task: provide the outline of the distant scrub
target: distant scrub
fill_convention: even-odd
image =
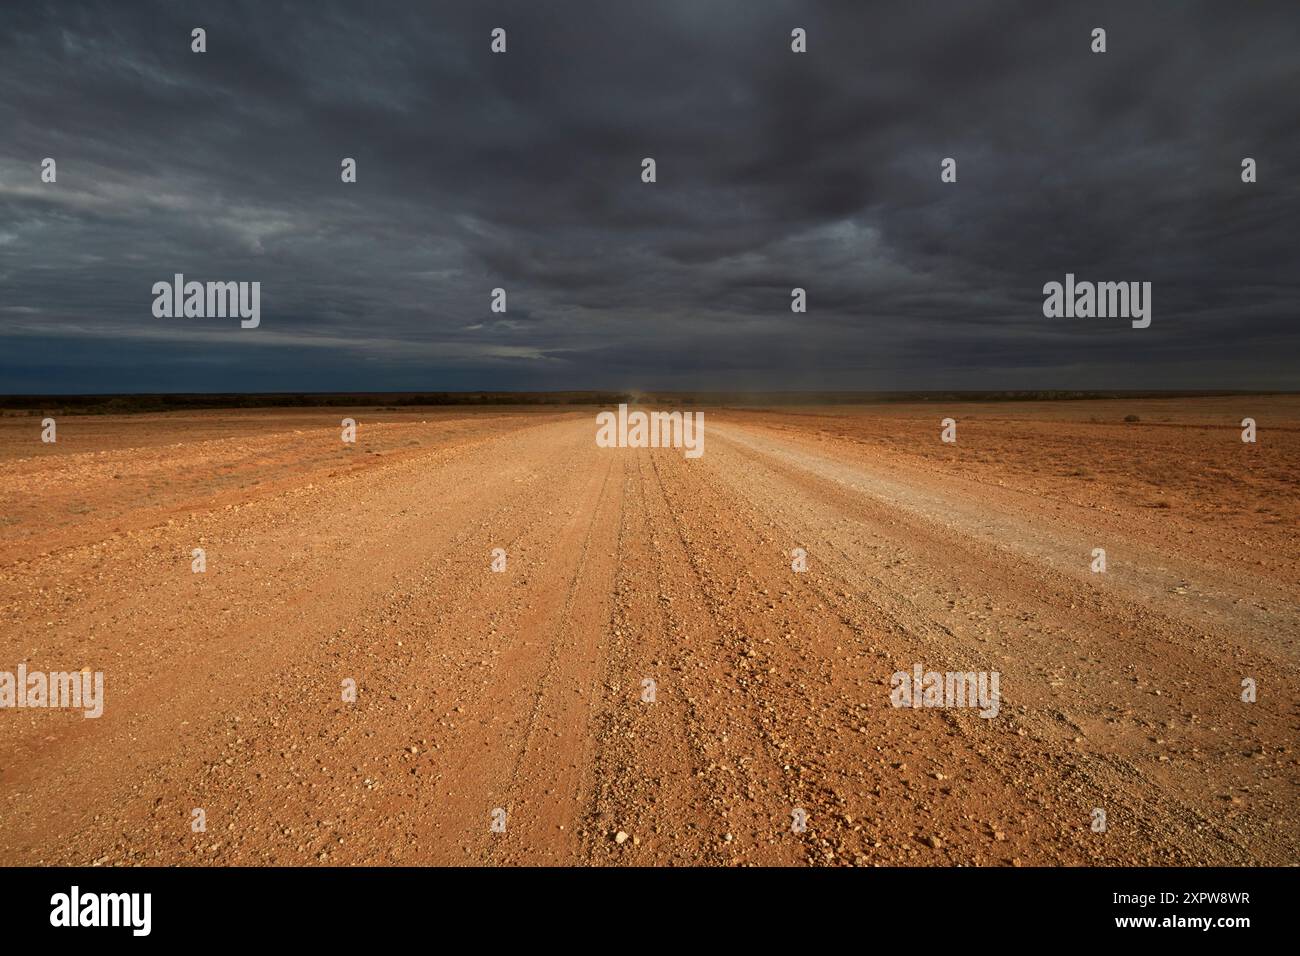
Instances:
[[[930,402],[996,402],[1195,397],[1267,393],[1212,391],[1153,392],[1022,390],[1008,391],[861,392],[857,391],[708,392],[628,391],[499,392],[494,391],[394,393],[245,393],[0,396],[0,407],[7,414],[29,414],[55,412],[67,414],[131,414],[195,409],[350,406],[380,406],[386,409],[417,406],[580,405],[612,406],[621,403],[673,405],[749,405],[753,406]],[[1127,416],[1124,421],[1138,421],[1137,416]]]
[[[330,393],[182,394],[19,396],[0,396],[0,408],[30,415],[55,410],[68,414],[125,414],[223,408],[379,406],[386,410],[417,406],[614,404],[631,401],[630,396],[621,393],[575,392],[548,393],[460,392],[432,392],[428,393]]]

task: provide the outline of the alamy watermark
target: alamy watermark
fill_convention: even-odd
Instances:
[[[921,664],[916,663],[912,672],[899,671],[892,674],[890,699],[893,707],[936,708],[979,708],[979,716],[987,719],[996,717],[1000,709],[999,672],[926,672]]]
[[[68,893],[56,893],[51,898],[50,925],[57,928],[96,927],[129,927],[135,937],[149,936],[151,931],[151,893],[82,893],[78,885],[72,885]]]
[[[699,458],[704,452],[704,412],[651,412],[639,411],[628,412],[627,404],[619,404],[617,413],[605,410],[596,415],[597,426],[596,443],[599,448],[685,448],[685,458]]]
[[[1044,303],[1042,309],[1044,316],[1050,318],[1129,318],[1133,328],[1147,328],[1151,323],[1151,282],[1106,282],[1076,281],[1073,273],[1066,273],[1065,283],[1050,281],[1043,286]]]
[[[16,673],[0,670],[0,707],[23,708],[82,709],[84,718],[93,719],[102,717],[104,698],[104,676],[102,672],[79,671],[67,672],[50,672],[36,671],[29,673],[25,664],[19,664]]]
[[[153,315],[158,318],[216,318],[239,317],[241,328],[252,329],[260,325],[260,281],[186,282],[182,273],[176,273],[172,282],[160,281],[153,285]]]

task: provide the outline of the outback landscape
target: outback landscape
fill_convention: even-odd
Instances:
[[[1182,398],[705,407],[704,455],[692,461],[678,449],[597,448],[594,406],[241,408],[58,417],[57,443],[41,443],[40,414],[10,410],[0,421],[0,667],[104,672],[104,716],[48,709],[0,709],[0,864],[1117,865],[1293,864],[1300,849],[1298,717],[1300,395]],[[923,668],[1000,673],[1000,712],[892,707],[891,674]],[[1258,421],[1258,442],[1241,441],[1242,418]],[[341,418],[357,420],[356,443],[340,440]],[[941,418],[955,419],[957,442],[941,442]],[[204,549],[207,570],[192,571],[193,549]],[[1259,687],[1254,703],[1241,699],[1247,677]]]

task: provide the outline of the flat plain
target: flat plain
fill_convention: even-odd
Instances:
[[[1300,396],[705,408],[705,454],[692,461],[678,449],[598,449],[594,408],[279,409],[59,417],[57,444],[41,443],[39,415],[0,416],[0,670],[103,671],[107,695],[101,719],[53,709],[0,709],[0,864],[556,864],[787,865],[1284,864],[1300,862],[1298,787]],[[891,674],[923,669],[999,672],[1001,708],[992,720],[966,709],[892,707]],[[341,442],[340,418],[357,419],[357,443]],[[957,443],[940,442],[940,419],[957,420]],[[1245,416],[1258,421],[1258,442],[1240,440]],[[206,572],[191,572],[192,549],[205,550]],[[505,833],[491,831],[494,808],[506,810]],[[807,571],[792,571],[794,548],[807,552]],[[1106,550],[1106,572],[1092,571],[1094,548]],[[505,550],[505,571],[491,571],[494,548]]]

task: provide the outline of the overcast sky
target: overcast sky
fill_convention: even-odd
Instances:
[[[149,3],[6,0],[0,8],[0,392],[646,388],[1300,388],[1300,185],[1300,6],[1279,3],[791,2],[693,0]],[[152,285],[180,271],[189,279],[260,281],[261,327],[241,330],[236,319],[154,318]],[[1042,286],[1070,272],[1085,280],[1152,282],[1152,326],[1135,330],[1123,319],[1044,318]],[[790,289],[807,289],[808,314],[791,314]],[[357,158],[358,182],[340,182],[341,158]],[[1091,53],[1091,29],[1106,28],[1108,53]],[[191,53],[191,28],[207,29],[207,53]],[[490,52],[492,28],[506,28],[508,53]],[[507,289],[508,312],[489,311],[492,288]],[[957,159],[958,182],[940,182],[942,158]],[[792,28],[807,29],[807,54],[790,51]],[[42,158],[57,159],[57,183],[41,183]],[[1259,182],[1241,182],[1241,159],[1256,159]],[[656,158],[658,182],[641,182],[642,158]]]

